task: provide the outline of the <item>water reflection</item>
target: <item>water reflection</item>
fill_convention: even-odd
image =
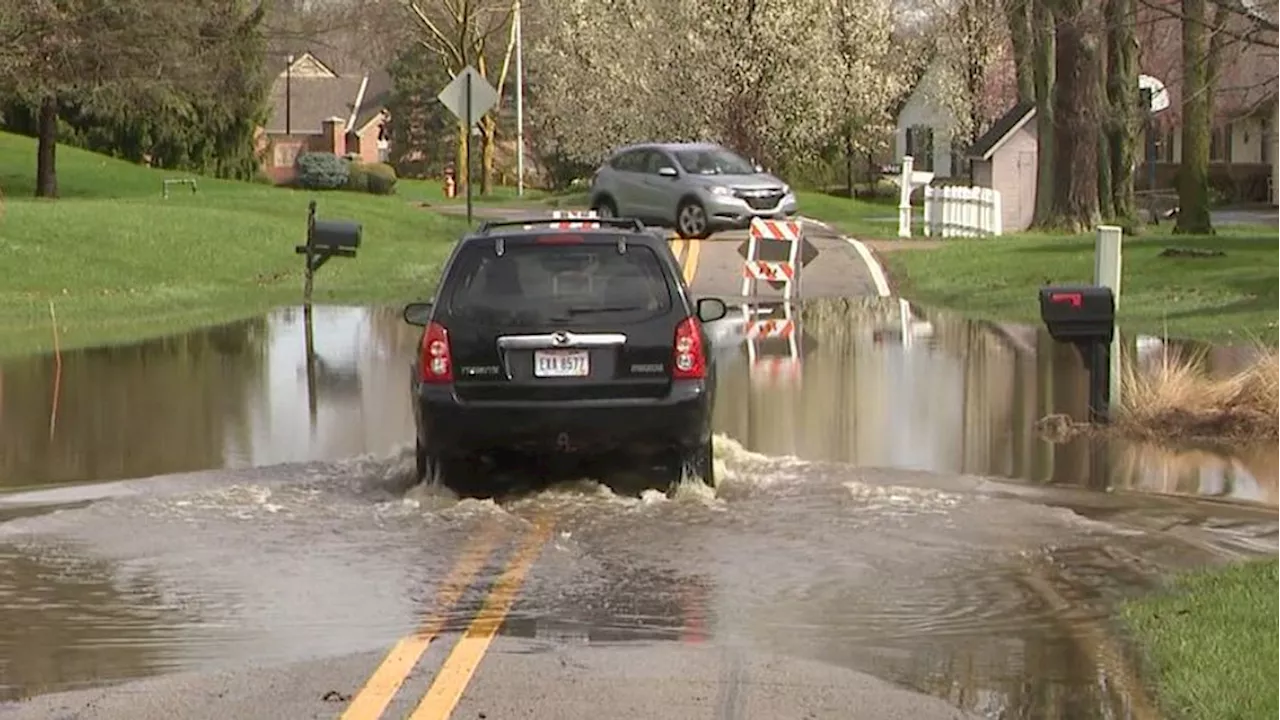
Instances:
[[[1112,440],[1079,439],[1062,445],[1041,440],[1033,426],[1037,419],[1058,412],[1082,419],[1087,413],[1087,375],[1073,347],[1054,342],[1043,329],[967,321],[947,312],[924,313],[899,303],[845,299],[810,300],[800,309],[798,331],[814,340],[805,342],[799,383],[754,367],[746,351],[722,354],[721,384],[716,411],[716,426],[757,452],[863,465],[1003,476],[1042,484],[1057,483],[1193,495],[1210,495],[1275,505],[1277,501],[1276,445],[1250,447],[1234,458],[1203,451],[1181,452]],[[1250,362],[1249,348],[1213,348],[1204,359],[1211,374],[1236,372]],[[1161,344],[1142,337],[1135,348],[1142,363],[1154,362]],[[772,353],[756,353],[766,369],[771,357],[786,358],[788,349],[776,346]],[[1172,350],[1185,354],[1194,349],[1183,343]]]
[[[1228,457],[1202,451],[1177,453],[1113,441],[1078,440],[1057,446],[1039,438],[1032,426],[1048,413],[1085,414],[1087,377],[1073,348],[1055,343],[1039,329],[970,322],[945,312],[922,313],[899,301],[811,300],[792,309],[799,340],[762,337],[749,348],[742,340],[741,323],[726,322],[716,333],[730,343],[722,357],[715,426],[757,452],[878,466],[1003,476],[1034,482],[1225,497],[1273,505],[1277,504],[1277,448],[1265,445]],[[0,487],[114,479],[195,470],[341,458],[363,453],[388,454],[413,436],[406,377],[419,332],[401,321],[398,308],[316,307],[314,369],[308,374],[303,310],[289,307],[260,318],[135,345],[64,353],[57,421],[50,438],[55,363],[48,355],[7,360],[0,367]],[[1233,372],[1250,360],[1237,349],[1214,350],[1205,359],[1213,372]],[[1135,342],[1138,357],[1149,360],[1161,349],[1148,338]]]
[[[0,686],[0,702],[50,691],[71,689],[158,674],[176,665],[171,648],[185,625],[199,620],[190,610],[180,610],[171,598],[164,597],[144,571],[129,573],[122,567],[49,548],[21,554],[0,546],[0,604],[5,616],[0,628]]]

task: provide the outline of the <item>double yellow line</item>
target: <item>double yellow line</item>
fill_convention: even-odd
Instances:
[[[673,252],[676,256],[682,268],[682,274],[687,285],[691,286],[696,276],[701,248],[701,241],[694,239],[684,239],[674,235],[669,241]]]
[[[534,526],[524,536],[489,593],[483,606],[443,663],[426,693],[409,716],[410,720],[446,720],[452,713],[515,601],[526,575],[554,530],[553,524],[541,516],[534,520]],[[436,593],[434,613],[425,620],[414,633],[401,639],[394,645],[340,716],[340,720],[375,720],[380,718],[433,640],[443,630],[447,615],[472,585],[505,535],[495,526],[488,526],[473,538]]]

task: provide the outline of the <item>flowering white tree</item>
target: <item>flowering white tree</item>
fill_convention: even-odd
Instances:
[[[541,149],[582,162],[593,162],[616,145],[643,140],[716,139],[762,162],[813,155],[848,133],[850,120],[868,125],[883,123],[887,106],[900,88],[892,72],[889,0],[655,0],[643,3],[636,0],[541,0],[540,29],[529,50],[531,111]]]

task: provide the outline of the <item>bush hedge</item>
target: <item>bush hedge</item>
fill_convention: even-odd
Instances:
[[[373,163],[367,164],[353,163],[350,168],[350,174],[347,189],[381,195],[387,195],[394,194],[397,180],[397,174],[392,166],[382,163]]]
[[[299,155],[296,164],[296,186],[311,190],[334,190],[338,189],[382,195],[394,194],[398,177],[393,167],[383,163],[362,163],[327,152],[307,152]]]
[[[347,161],[332,153],[322,152],[306,152],[298,155],[296,162],[296,180],[299,187],[311,190],[330,190],[344,188],[348,182],[349,170]]]

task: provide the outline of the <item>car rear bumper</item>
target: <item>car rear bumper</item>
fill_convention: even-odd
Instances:
[[[414,407],[420,443],[432,454],[466,455],[505,454],[655,455],[674,449],[692,450],[710,440],[711,400],[706,381],[676,381],[666,397],[655,399],[582,400],[559,402],[467,401],[458,397],[452,387],[420,385]]]
[[[711,227],[716,230],[731,229],[740,229],[748,227],[753,218],[772,219],[780,220],[793,218],[799,210],[794,194],[787,194],[775,207],[760,209],[750,207],[743,199],[727,197],[715,197],[706,204],[706,210]]]

